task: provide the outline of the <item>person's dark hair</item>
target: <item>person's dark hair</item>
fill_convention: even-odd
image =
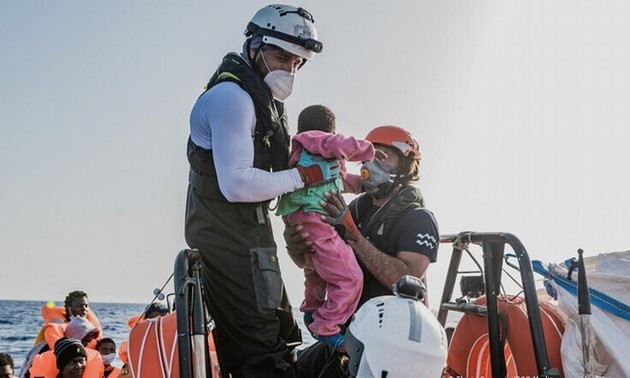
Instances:
[[[332,110],[325,106],[321,105],[311,105],[302,110],[298,117],[298,121],[297,132],[300,133],[305,131],[318,130],[330,133],[335,133],[336,129],[336,119]]]
[[[169,310],[166,306],[159,302],[152,302],[146,309],[144,313],[144,317],[147,318],[153,318],[158,316],[162,316],[168,314]]]
[[[420,177],[419,168],[420,158],[412,155],[405,157],[399,154],[402,162],[398,171],[399,174],[403,174],[405,178],[401,183],[404,186],[409,185],[410,183],[418,181]]]
[[[74,301],[80,298],[85,297],[89,299],[87,294],[83,291],[71,291],[66,297],[64,302],[64,306],[67,310],[68,309],[72,306],[73,301]],[[71,315],[69,311],[66,311],[66,312],[65,316],[67,321],[69,321]]]
[[[86,297],[87,299],[88,295],[83,291],[72,291],[66,296],[65,301],[64,303],[65,307],[71,307],[73,301],[79,298]]]
[[[100,348],[104,343],[113,343],[116,347],[116,344],[114,340],[108,337],[98,340],[96,345],[96,349]]]
[[[15,369],[14,364],[14,362],[12,358],[9,354],[5,353],[0,353],[0,366],[7,366],[7,365],[13,370]]]

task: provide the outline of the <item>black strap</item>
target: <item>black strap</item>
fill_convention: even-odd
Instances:
[[[316,53],[321,53],[323,49],[323,43],[311,38],[302,38],[280,32],[275,30],[263,28],[257,25],[250,21],[246,29],[254,34],[258,34],[276,38],[301,46],[308,50],[312,51]]]

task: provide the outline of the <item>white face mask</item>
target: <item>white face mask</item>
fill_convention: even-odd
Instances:
[[[266,63],[264,54],[261,52],[263,62],[268,71],[269,71],[263,79],[269,88],[274,98],[282,102],[286,100],[292,93],[295,75],[283,70],[277,70],[271,71]]]
[[[295,76],[288,72],[283,70],[275,70],[270,72],[264,77],[264,81],[269,87],[274,98],[280,101],[285,101],[292,93],[294,82],[294,78]]]
[[[115,353],[111,353],[109,354],[101,355],[102,360],[104,365],[110,365],[114,360],[116,356],[116,354]]]

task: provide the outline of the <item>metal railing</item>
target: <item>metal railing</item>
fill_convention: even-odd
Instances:
[[[177,337],[179,360],[179,378],[206,377],[208,367],[208,352],[206,328],[206,319],[202,293],[201,279],[200,274],[201,266],[199,253],[195,250],[186,249],[179,252],[176,258],[174,270],[175,300],[177,323]]]
[[[438,317],[441,324],[445,325],[448,312],[455,310],[486,315],[488,320],[488,330],[492,371],[494,377],[506,377],[506,365],[499,327],[499,311],[497,299],[500,292],[505,246],[510,245],[518,260],[529,323],[530,333],[533,345],[538,374],[541,377],[555,376],[557,369],[550,369],[533,273],[532,265],[524,246],[514,234],[500,232],[494,233],[467,232],[457,234],[441,235],[440,242],[453,244],[453,250],[443,290]],[[480,245],[483,253],[483,271],[485,286],[486,305],[485,309],[478,305],[470,304],[462,304],[451,302],[456,279],[458,275],[462,254],[471,243]]]

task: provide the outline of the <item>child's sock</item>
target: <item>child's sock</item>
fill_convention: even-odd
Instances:
[[[313,335],[317,340],[321,342],[326,343],[332,346],[338,351],[344,353],[346,352],[345,346],[344,337],[341,333],[330,335],[324,336],[313,334]]]

